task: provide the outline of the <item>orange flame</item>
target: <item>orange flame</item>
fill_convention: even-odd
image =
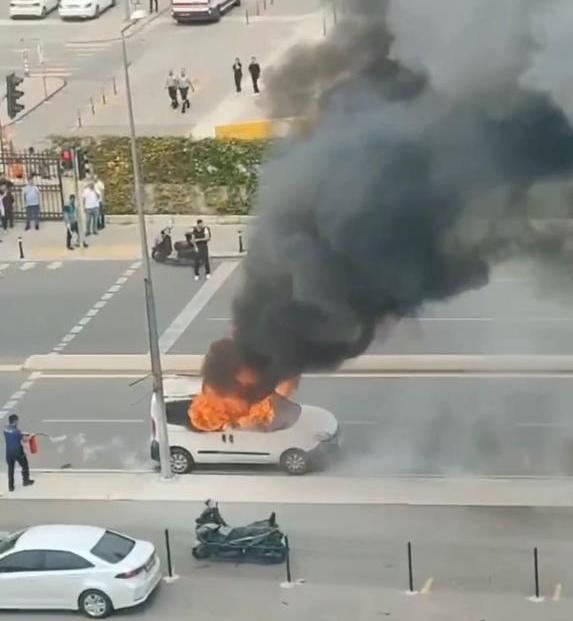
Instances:
[[[230,426],[237,426],[243,428],[250,428],[262,425],[269,425],[273,422],[275,415],[273,404],[273,397],[275,393],[283,397],[289,397],[295,391],[298,386],[300,378],[295,378],[281,383],[276,387],[275,392],[255,403],[250,403],[245,399],[235,395],[228,396],[220,394],[212,387],[208,385],[204,385],[202,393],[193,399],[189,412],[189,416],[194,427],[203,431],[221,431]],[[243,366],[236,375],[237,383],[242,387],[255,386],[258,380],[255,372]]]

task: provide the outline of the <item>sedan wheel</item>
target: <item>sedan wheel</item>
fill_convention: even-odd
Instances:
[[[170,460],[172,472],[176,474],[187,474],[192,471],[194,464],[193,458],[188,451],[179,447],[171,447],[171,456]]]
[[[302,475],[307,472],[309,465],[309,460],[308,456],[304,451],[297,449],[289,449],[281,456],[281,467],[287,472],[292,475]]]
[[[113,607],[111,601],[107,595],[100,591],[94,590],[84,592],[80,597],[79,602],[79,607],[85,616],[95,619],[102,619],[108,617],[113,611]]]

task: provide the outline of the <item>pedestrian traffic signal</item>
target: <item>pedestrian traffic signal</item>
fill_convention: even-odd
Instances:
[[[80,180],[84,180],[89,173],[90,175],[90,165],[88,157],[86,151],[79,147],[76,151],[77,164],[78,170],[78,176]]]
[[[18,102],[19,99],[24,96],[24,91],[18,90],[18,86],[23,82],[23,78],[19,77],[13,72],[6,77],[6,88],[7,110],[8,116],[11,120],[26,108],[23,104]]]
[[[73,152],[68,149],[64,149],[61,154],[61,169],[65,171],[69,171],[73,170]]]

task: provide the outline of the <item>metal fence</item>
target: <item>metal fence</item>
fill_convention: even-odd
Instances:
[[[17,152],[11,151],[0,154],[0,178],[8,181],[14,186],[12,190],[15,198],[14,211],[15,218],[25,218],[25,207],[23,202],[22,191],[28,179],[32,179],[39,189],[41,197],[40,211],[42,220],[56,220],[62,218],[63,198],[63,192],[59,157],[52,152]]]

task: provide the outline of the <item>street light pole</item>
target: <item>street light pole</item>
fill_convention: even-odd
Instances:
[[[141,252],[145,271],[145,288],[146,308],[150,349],[151,367],[153,379],[153,391],[157,407],[156,411],[158,419],[156,421],[158,433],[161,474],[163,479],[169,479],[173,477],[170,462],[170,455],[163,388],[163,383],[156,312],[152,281],[151,266],[148,247],[146,227],[145,223],[140,169],[136,139],[133,105],[130,85],[129,68],[125,35],[126,30],[133,25],[133,21],[121,30],[121,36],[125,82],[129,121],[131,154],[134,179],[135,200],[140,231]]]

